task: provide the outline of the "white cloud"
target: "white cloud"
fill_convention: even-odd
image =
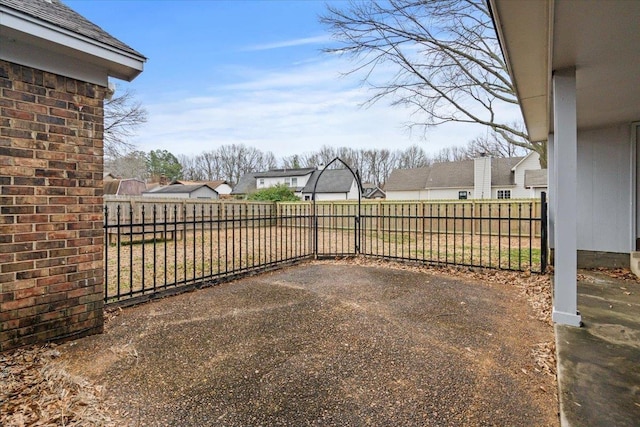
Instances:
[[[278,157],[315,151],[323,145],[368,148],[402,149],[414,144],[422,145],[427,152],[435,152],[446,146],[462,145],[483,131],[482,127],[457,124],[449,124],[427,131],[424,135],[410,134],[403,125],[409,118],[409,112],[403,108],[390,106],[383,101],[368,108],[360,107],[370,94],[352,77],[340,77],[340,71],[348,68],[343,59],[324,56],[324,60],[299,64],[283,71],[241,70],[242,82],[212,87],[197,96],[184,96],[166,103],[146,103],[150,120],[141,131],[138,140],[139,148],[145,151],[159,148],[168,150],[175,154],[195,155],[224,144],[241,143],[266,151],[271,151]]]
[[[320,44],[325,44],[331,41],[332,37],[328,34],[318,36],[301,38],[269,43],[259,44],[247,47],[242,50],[249,51],[260,51],[284,48],[301,46],[305,45]]]

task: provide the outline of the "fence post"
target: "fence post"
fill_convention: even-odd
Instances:
[[[548,218],[546,192],[541,192],[541,210],[540,214],[541,222],[541,273],[545,273],[547,268],[548,258]],[[533,240],[533,235],[530,239]]]

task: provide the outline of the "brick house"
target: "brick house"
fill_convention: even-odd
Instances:
[[[0,350],[48,340],[70,338],[101,332],[103,327],[103,170],[103,99],[109,95],[108,77],[130,81],[141,73],[146,59],[141,54],[108,34],[57,0],[0,0]]]

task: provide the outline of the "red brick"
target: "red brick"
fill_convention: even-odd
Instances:
[[[10,118],[14,118],[23,120],[32,121],[34,120],[35,116],[32,112],[14,110],[6,108],[3,108],[0,112],[2,115]]]
[[[104,88],[83,82],[0,60],[0,185],[0,325],[0,350],[71,334],[83,335],[102,331],[103,233],[102,227],[103,113]]]
[[[23,261],[19,262],[3,264],[0,268],[1,273],[14,272],[20,272],[26,270],[30,270],[34,268],[34,261]]]
[[[6,302],[0,304],[0,311],[16,310],[22,308],[29,307],[34,305],[36,300],[34,296],[29,298],[27,298]]]
[[[14,293],[15,299],[25,299],[23,298],[33,297],[45,294],[46,293],[46,289],[42,287],[31,287],[33,288],[29,288],[17,291]]]

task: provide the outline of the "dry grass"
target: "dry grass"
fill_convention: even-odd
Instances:
[[[184,283],[191,283],[203,279],[220,277],[274,263],[311,256],[314,248],[313,240],[316,236],[308,228],[290,224],[284,227],[254,227],[226,229],[198,228],[179,235],[178,239],[142,243],[111,245],[107,247],[107,296],[134,294],[141,290],[152,290]],[[503,269],[540,270],[540,243],[538,238],[530,242],[529,238],[487,235],[428,233],[401,231],[394,232],[365,232],[360,243],[361,252],[369,255],[410,260],[451,264],[474,265]],[[317,236],[318,254],[335,255],[355,254],[356,235],[352,228],[320,229]],[[127,236],[122,235],[123,242]]]

